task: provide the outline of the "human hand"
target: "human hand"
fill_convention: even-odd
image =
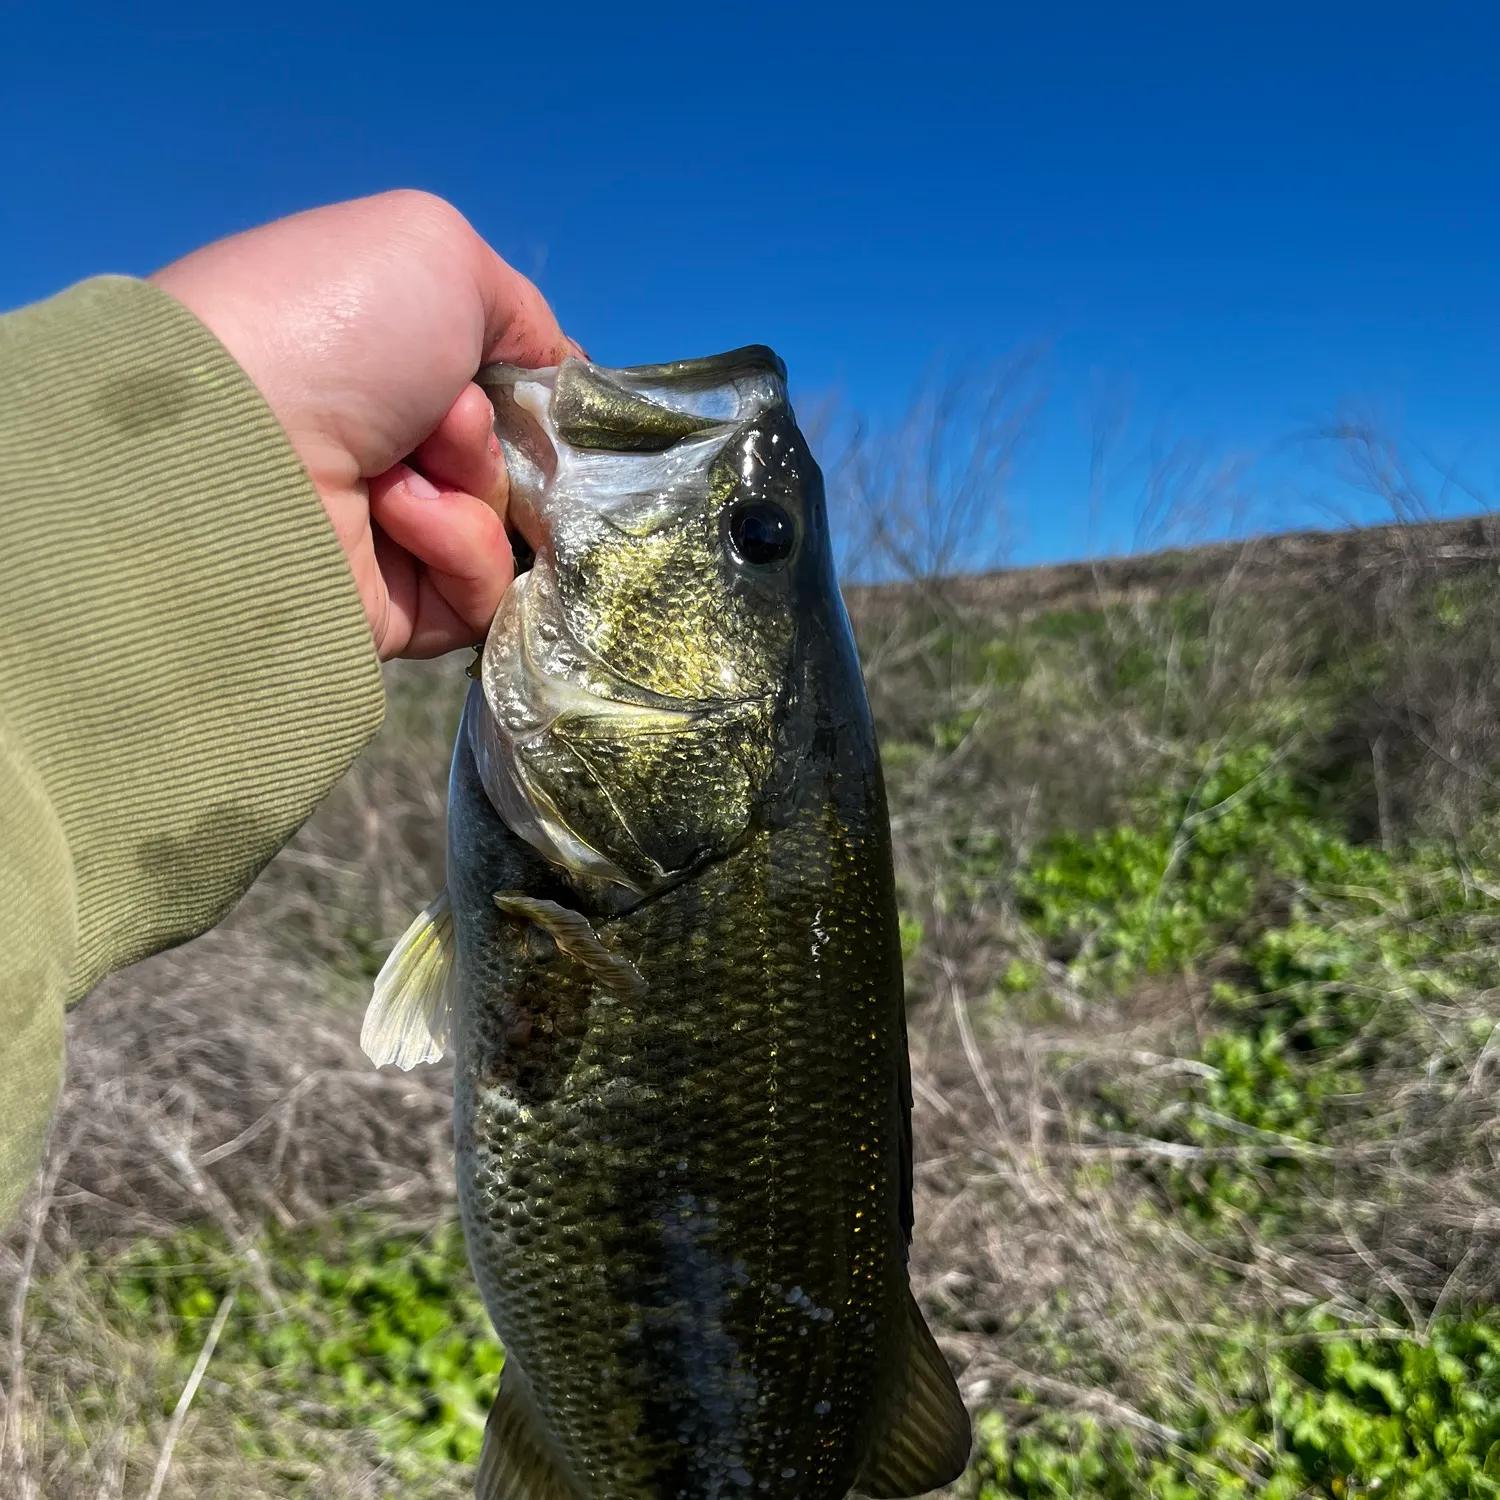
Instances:
[[[427,193],[400,191],[308,211],[220,241],[190,254],[149,278],[191,310],[221,341],[262,393],[306,466],[351,565],[381,658],[432,656],[481,640],[514,572],[504,522],[508,487],[489,400],[471,380],[481,364],[494,361],[537,367],[555,364],[577,347],[565,338],[539,290],[496,255],[455,208]]]

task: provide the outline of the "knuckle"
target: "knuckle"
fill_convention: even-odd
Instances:
[[[376,201],[396,215],[410,228],[441,234],[459,234],[472,235],[474,231],[463,214],[448,200],[422,189],[401,188],[393,189],[379,195]]]

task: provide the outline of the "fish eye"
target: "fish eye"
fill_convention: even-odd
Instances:
[[[730,512],[728,519],[729,537],[735,553],[746,564],[758,567],[769,566],[783,561],[791,555],[796,543],[796,529],[791,517],[780,505],[768,500],[760,499],[738,503]]]

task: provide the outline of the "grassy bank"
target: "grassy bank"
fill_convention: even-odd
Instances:
[[[1500,1170],[1495,1162],[1500,1006],[1500,690],[1495,538],[1478,525],[1303,549],[1287,569],[1246,548],[1150,566],[856,595],[853,603],[890,781],[906,944],[917,1101],[918,1232],[913,1275],[979,1423],[972,1497],[1500,1495]],[[354,1046],[361,1000],[390,940],[440,880],[442,788],[462,681],[458,664],[392,673],[392,719],[380,741],[223,930],[111,981],[74,1019],[72,1075],[48,1177],[10,1243],[7,1494],[115,1497],[164,1496],[464,1494],[498,1362],[453,1232],[443,1070],[397,1079],[371,1074]]]

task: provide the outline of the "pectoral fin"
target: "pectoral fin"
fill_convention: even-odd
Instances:
[[[972,1442],[970,1420],[952,1374],[915,1301],[908,1292],[906,1324],[898,1376],[890,1396],[886,1416],[853,1488],[874,1500],[886,1500],[919,1495],[949,1483],[961,1475],[968,1462]]]
[[[475,1484],[476,1500],[581,1500],[580,1490],[554,1457],[538,1417],[525,1376],[512,1359],[507,1359],[496,1399],[488,1419]]]
[[[453,925],[446,888],[421,912],[398,941],[378,974],[362,1028],[359,1044],[376,1066],[392,1063],[405,1071],[420,1063],[435,1062],[442,1057],[451,1039],[455,953]]]
[[[582,965],[603,990],[626,999],[639,999],[647,990],[646,982],[631,962],[606,946],[583,914],[552,901],[510,892],[496,892],[492,899],[502,912],[530,921],[549,935],[562,953]]]

